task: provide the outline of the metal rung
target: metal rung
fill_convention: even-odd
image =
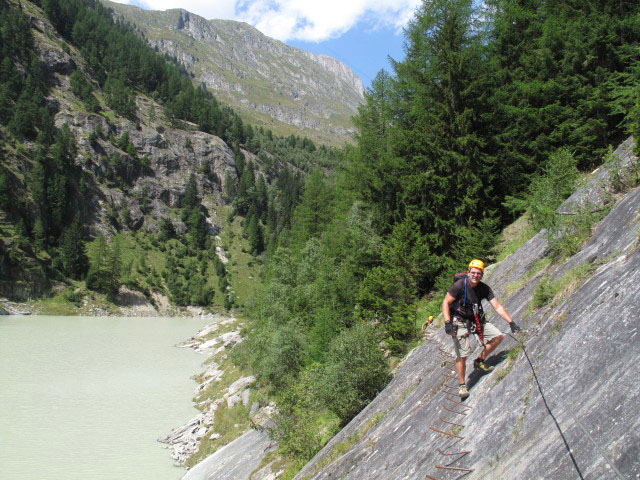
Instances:
[[[439,391],[443,393],[446,395],[451,395],[452,393],[451,391],[441,390]]]
[[[434,428],[435,427],[429,427],[430,429],[434,431],[445,435],[451,437],[460,438],[458,439],[463,439],[466,437],[464,437],[447,432],[442,431]]]
[[[446,384],[444,384],[443,383],[442,388],[447,388],[455,390],[457,394],[458,387],[454,386],[450,386]]]
[[[458,393],[457,389],[449,387],[442,387],[442,389],[440,391],[444,393],[446,395],[453,395]],[[446,398],[448,398],[447,396]]]
[[[469,472],[473,472],[474,470],[475,469],[470,469],[454,467],[450,467],[438,465],[436,465],[436,468],[451,470],[464,471]]]
[[[446,397],[446,399],[453,403],[460,405],[468,409],[472,409],[473,407],[470,406],[458,401],[454,400],[450,397]]]
[[[467,454],[471,453],[471,451],[452,452],[444,452],[440,449],[438,447],[437,452],[444,456],[451,456]]]
[[[439,419],[445,423],[465,428],[465,425],[461,425],[444,419],[440,416],[439,415]]]
[[[461,412],[454,410],[450,409],[445,405],[443,403],[442,407],[446,410],[452,413],[455,413],[461,415],[465,415],[465,416],[469,413],[467,412]]]

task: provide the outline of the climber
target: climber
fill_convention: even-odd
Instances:
[[[433,316],[429,316],[427,320],[422,324],[421,329],[421,333],[424,334],[426,329],[427,328],[431,325],[434,319],[434,317]]]
[[[463,275],[456,275],[457,280],[449,289],[442,303],[442,311],[445,323],[445,332],[453,337],[456,359],[455,365],[459,381],[459,396],[464,399],[468,397],[469,393],[465,381],[466,359],[471,352],[470,343],[470,333],[475,335],[484,348],[474,362],[474,368],[483,374],[489,372],[493,369],[485,363],[489,354],[504,340],[504,335],[493,324],[486,322],[484,313],[482,309],[482,300],[486,299],[503,319],[509,323],[512,332],[521,331],[520,327],[514,322],[505,309],[495,297],[490,287],[481,281],[484,270],[484,263],[480,260],[474,259],[469,264],[467,273]]]

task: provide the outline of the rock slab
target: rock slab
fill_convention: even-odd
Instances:
[[[248,479],[252,472],[257,469],[264,455],[275,446],[265,431],[250,430],[234,441],[220,449],[188,471],[182,480],[233,480]]]

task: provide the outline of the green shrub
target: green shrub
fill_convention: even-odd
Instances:
[[[303,361],[306,340],[302,332],[303,328],[295,322],[290,322],[262,333],[261,338],[257,338],[254,344],[259,350],[254,357],[252,364],[253,370],[260,376],[268,380],[277,388],[283,388],[288,382],[299,371]]]
[[[560,277],[551,283],[549,276],[544,276],[536,286],[531,303],[531,307],[538,308],[550,304],[556,304],[564,298],[570,293],[574,291],[589,278],[599,265],[601,265],[605,260],[592,263],[585,263],[577,266],[566,272]]]
[[[577,207],[577,211],[570,214],[557,214],[553,225],[548,228],[547,235],[547,239],[549,243],[549,250],[552,257],[555,260],[571,256],[578,252],[591,236],[594,225],[600,221],[610,210],[610,206],[606,206],[602,208],[597,208],[590,204]]]
[[[383,353],[378,345],[375,333],[369,325],[359,324],[354,327],[343,331],[331,344],[321,382],[319,395],[325,405],[340,418],[344,425],[367,405],[386,384],[388,380],[389,369]]]
[[[549,277],[545,275],[538,283],[535,288],[531,304],[533,308],[539,308],[544,306],[548,304],[553,298],[555,294],[552,284]]]
[[[323,366],[319,364],[313,364],[304,370],[296,381],[289,384],[286,388],[282,389],[278,397],[279,414],[275,419],[275,425],[271,433],[272,437],[277,437],[280,450],[286,455],[301,460],[309,460],[339,429],[339,418],[324,409],[320,401],[318,394],[323,375]]]
[[[610,185],[613,193],[624,192],[636,187],[640,182],[640,156],[636,146],[634,150],[636,155],[626,166],[624,163],[624,158],[614,154],[613,149],[610,147],[604,159],[603,165],[608,170]]]
[[[557,219],[557,209],[564,200],[573,193],[578,176],[577,163],[572,153],[567,149],[560,149],[550,155],[544,174],[534,179],[530,185],[527,199],[528,209],[530,213],[530,222],[536,230],[552,228]]]
[[[63,298],[67,301],[73,304],[78,307],[80,307],[84,296],[83,292],[79,289],[67,288],[62,293]]]
[[[399,267],[375,267],[368,272],[360,287],[357,298],[358,308],[357,316],[366,322],[377,322],[382,326],[388,338],[389,345],[393,348],[402,345],[402,341],[411,337],[415,332],[415,308],[413,293],[415,286],[407,271]]]

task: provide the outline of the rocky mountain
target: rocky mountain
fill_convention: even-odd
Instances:
[[[562,262],[550,262],[547,232],[541,231],[506,259],[487,268],[485,279],[515,320],[524,328],[522,334],[508,335],[489,360],[495,371],[485,375],[467,370],[467,381],[472,396],[460,403],[453,367],[453,344],[437,320],[427,331],[427,340],[404,360],[389,385],[299,472],[294,479],[443,479],[617,479],[640,478],[639,449],[640,408],[635,400],[640,392],[636,379],[639,354],[636,284],[640,281],[640,186],[620,196],[616,182],[630,174],[629,165],[638,176],[638,159],[632,152],[633,141],[628,140],[615,152],[618,171],[601,170],[561,206],[560,211],[568,216],[584,209],[611,209],[595,227],[591,238],[582,249]],[[267,437],[253,430],[202,462],[184,477],[193,480],[275,478],[264,474],[266,467],[243,476],[227,476],[220,468],[223,463],[227,471],[241,471],[243,464],[258,465]],[[489,319],[504,332],[508,327],[493,312]],[[481,350],[477,348],[470,358],[475,358]]]
[[[219,233],[228,216],[229,197],[224,194],[226,190],[235,190],[243,167],[250,167],[252,184],[259,179],[269,186],[287,163],[292,171],[299,172],[299,167],[291,164],[297,154],[285,156],[264,146],[267,133],[261,132],[262,140],[253,138],[253,153],[245,143],[233,147],[219,136],[204,131],[192,122],[167,117],[165,106],[154,95],[130,89],[128,93],[134,114],[128,117],[115,112],[108,98],[114,91],[106,92],[94,77],[96,66],[91,66],[81,49],[60,33],[38,5],[25,1],[18,6],[33,39],[34,64],[39,64],[41,79],[48,93],[42,99],[52,129],[69,136],[66,164],[67,174],[58,176],[67,209],[57,221],[59,230],[65,229],[77,213],[86,239],[92,239],[102,232],[109,239],[117,232],[158,234],[161,225],[170,225],[171,232],[183,236],[188,229],[187,219],[180,213],[187,183],[193,178],[197,192],[198,209],[204,218],[207,239],[220,247]],[[51,288],[51,269],[60,250],[58,240],[50,239],[48,249],[34,241],[38,222],[46,216],[56,183],[46,178],[45,172],[59,174],[61,161],[57,163],[46,157],[53,154],[43,148],[35,134],[16,138],[9,127],[0,124],[1,173],[3,177],[3,191],[12,201],[6,201],[0,214],[0,295],[13,299],[24,300],[47,294]],[[314,149],[292,146],[291,141],[305,143],[302,138],[281,138],[269,135],[269,143],[281,152],[301,152],[312,157]],[[93,106],[89,109],[72,82],[82,78]],[[236,114],[226,108],[218,122],[234,122],[240,132],[244,128]],[[57,228],[51,220],[49,230]],[[19,65],[15,71],[20,72],[25,66]],[[15,119],[23,112],[16,109]]]
[[[351,119],[363,99],[363,86],[361,81],[345,64],[326,56],[313,54],[287,45],[264,35],[246,23],[224,20],[207,20],[185,10],[150,11],[131,6],[105,1],[106,5],[113,9],[123,18],[136,25],[152,45],[182,63],[193,76],[196,83],[203,83],[217,98],[233,107],[251,124],[268,128],[280,135],[305,135],[323,144],[343,144],[350,141],[353,130]]]
[[[233,153],[226,143],[216,136],[195,130],[195,125],[183,125],[184,128],[171,127],[163,112],[163,107],[147,97],[139,95],[135,98],[138,116],[135,121],[115,115],[103,104],[106,115],[88,112],[77,101],[71,90],[69,76],[75,67],[88,72],[85,60],[79,52],[63,40],[34,8],[33,20],[42,34],[35,38],[42,62],[52,74],[54,85],[50,99],[56,108],[54,123],[57,128],[68,125],[77,142],[78,152],[77,160],[81,168],[90,175],[92,196],[84,207],[97,213],[96,229],[102,228],[110,223],[105,217],[112,211],[128,210],[129,225],[134,231],[144,226],[150,229],[163,218],[169,216],[169,209],[177,205],[188,177],[192,173],[196,174],[199,190],[216,203],[222,203],[220,197],[224,187],[225,178],[237,178]],[[125,132],[138,158],[146,157],[149,162],[146,168],[109,138],[120,138]],[[209,164],[216,182],[201,173],[200,169],[205,163]],[[124,180],[124,188],[109,179],[115,176]],[[139,208],[144,197],[148,205],[146,215]],[[117,154],[121,161],[115,165],[110,160]],[[176,225],[180,231],[183,226]],[[256,157],[246,152],[252,158]]]

